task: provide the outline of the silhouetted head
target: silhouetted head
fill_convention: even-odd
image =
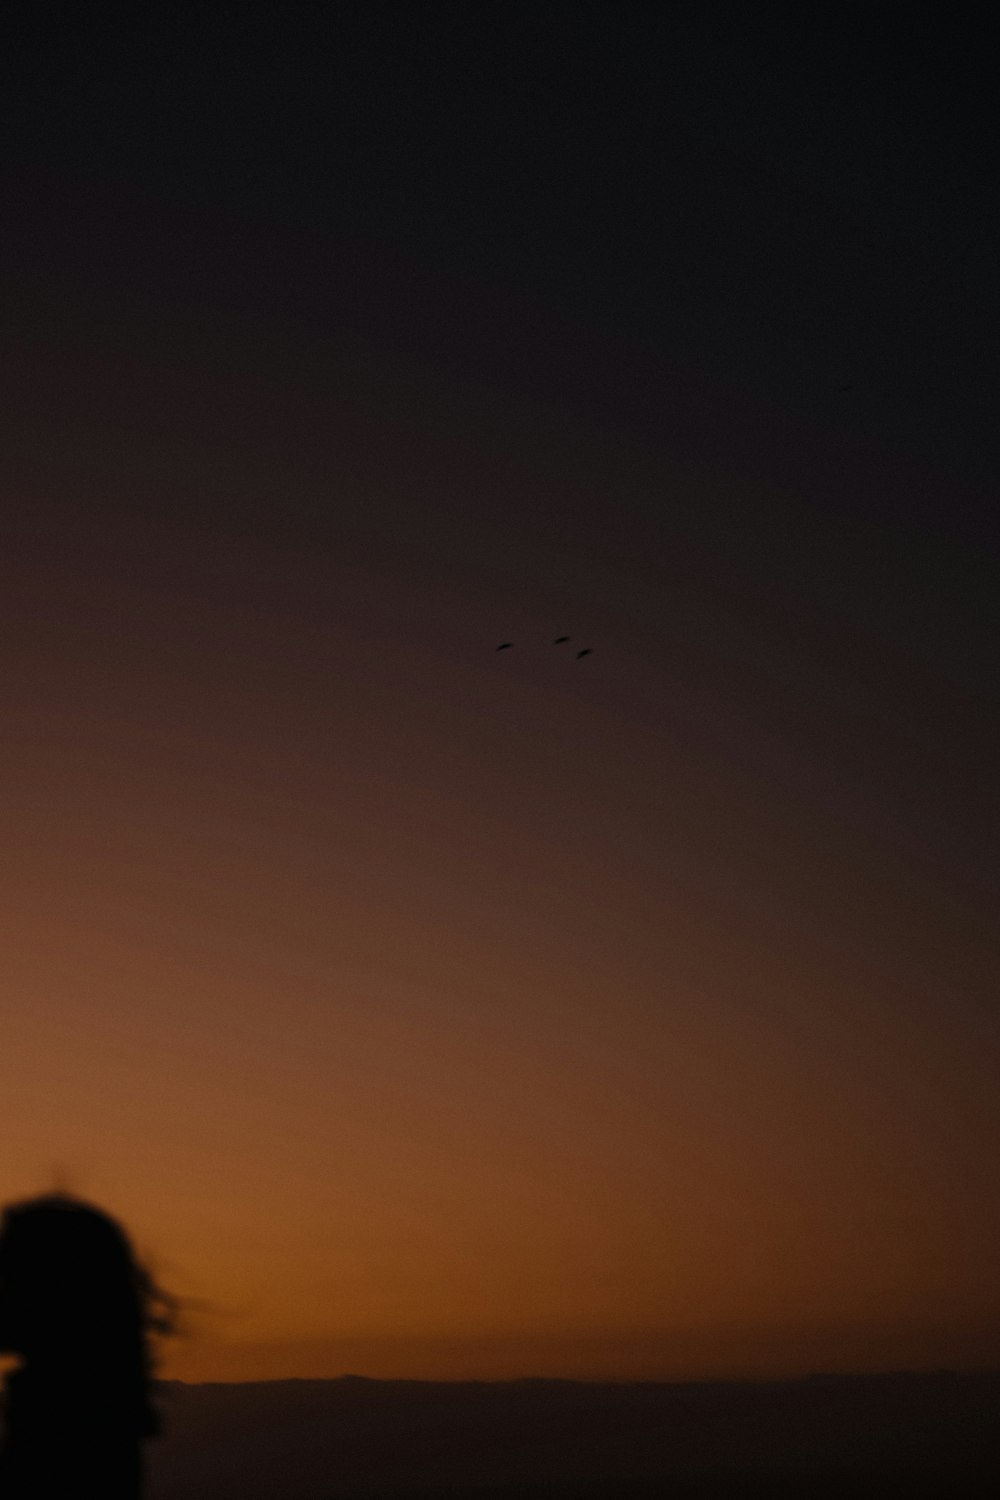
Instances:
[[[172,1305],[137,1261],[126,1233],[111,1217],[95,1207],[67,1195],[53,1194],[8,1205],[0,1220],[0,1349],[21,1354],[27,1365],[77,1363],[83,1368],[96,1362],[109,1374],[114,1370],[127,1379],[145,1379],[148,1363],[147,1339],[150,1332],[168,1332],[172,1326]]]

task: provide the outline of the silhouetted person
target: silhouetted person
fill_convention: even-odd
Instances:
[[[141,1443],[159,1430],[151,1401],[150,1334],[170,1331],[172,1304],[137,1262],[126,1234],[114,1220],[96,1208],[68,1196],[53,1194],[8,1206],[0,1222],[0,1351],[20,1356],[21,1363],[6,1379],[4,1439],[0,1454],[0,1497],[4,1500],[48,1500],[92,1493],[104,1500],[137,1500],[141,1486]]]

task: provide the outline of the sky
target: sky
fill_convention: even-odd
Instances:
[[[997,957],[997,304],[987,81],[975,32],[935,22],[671,15],[586,4],[511,11],[397,5],[129,15],[14,7],[8,26],[0,568],[2,1021],[0,1199],[66,1186],[119,1215],[164,1283],[191,1302],[188,1332],[163,1351],[164,1373],[191,1380],[330,1375],[670,1377],[993,1364],[1000,1358]]]

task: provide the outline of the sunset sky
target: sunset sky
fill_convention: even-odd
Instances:
[[[984,200],[996,192],[973,36],[899,35],[858,20],[791,34],[584,4],[524,18],[504,8],[376,6],[205,15],[28,17],[7,51],[2,430],[0,861],[0,1201],[64,1184],[119,1216],[167,1286],[198,1303],[163,1369],[186,1380],[309,1376],[694,1375],[1000,1362],[996,694],[997,292]]]

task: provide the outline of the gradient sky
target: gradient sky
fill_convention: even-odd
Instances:
[[[996,811],[996,290],[976,37],[844,21],[841,34],[631,18],[583,4],[517,21],[444,8],[365,6],[363,16],[129,20],[27,18],[11,51],[14,146],[6,166],[0,583],[2,1002],[0,1198],[65,1183],[121,1216],[168,1286],[204,1304],[164,1368],[190,1379],[317,1375],[683,1375],[980,1363],[1000,1358]]]

